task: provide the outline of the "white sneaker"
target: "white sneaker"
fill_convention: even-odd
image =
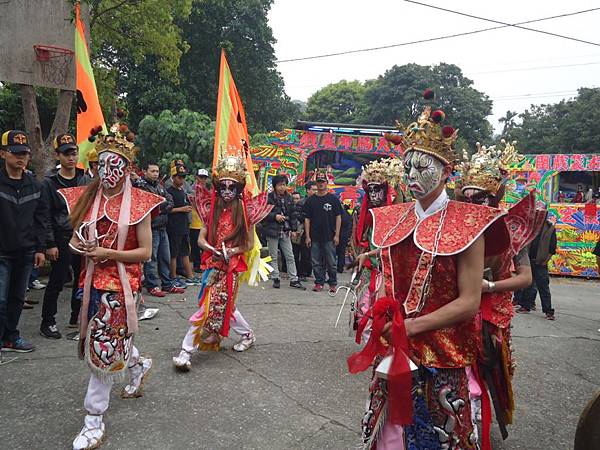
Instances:
[[[191,354],[188,352],[182,349],[177,357],[173,357],[173,362],[176,369],[182,371],[186,372],[190,370],[191,366]]]
[[[30,288],[36,290],[41,290],[46,288],[46,285],[42,283],[37,279],[36,279],[30,284]]]
[[[138,362],[138,364],[130,369],[132,373],[132,377],[129,384],[124,387],[121,393],[121,398],[127,399],[130,398],[140,398],[143,394],[143,387],[153,363],[151,358],[147,358],[140,356]]]
[[[102,420],[102,415],[91,415],[87,414],[85,418],[83,427],[73,442],[73,450],[91,450],[96,449],[101,445],[105,432],[105,426]]]
[[[238,352],[242,352],[247,350],[255,344],[256,338],[253,332],[250,332],[250,333],[243,335],[239,342],[237,343],[233,346],[233,350],[237,351]]]

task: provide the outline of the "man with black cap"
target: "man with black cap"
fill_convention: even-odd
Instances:
[[[43,264],[45,259],[47,209],[42,197],[42,186],[31,173],[25,172],[31,153],[26,134],[18,130],[11,130],[2,134],[0,142],[0,155],[4,161],[4,166],[0,170],[0,345],[1,351],[31,352],[36,348],[20,336],[17,328],[23,306],[24,299],[31,270]]]
[[[192,212],[192,206],[184,187],[185,183],[185,178],[188,173],[186,168],[181,160],[171,162],[171,175],[172,185],[167,188],[167,192],[172,196],[174,205],[169,214],[168,219],[167,230],[171,255],[171,277],[176,280],[177,274],[177,258],[181,258],[186,278],[185,284],[190,285],[200,285],[200,280],[193,273],[189,256],[190,254],[190,238],[189,219],[188,215]]]
[[[68,245],[73,233],[66,204],[62,196],[58,193],[58,189],[87,185],[90,180],[83,169],[77,168],[78,156],[78,148],[74,136],[70,134],[59,134],[52,143],[56,159],[60,165],[58,171],[52,171],[45,178],[43,184],[44,197],[49,213],[49,240],[47,244],[46,257],[51,263],[51,270],[47,287],[44,294],[42,310],[42,320],[40,328],[41,335],[47,338],[60,339],[61,334],[57,327],[55,317],[57,310],[57,303],[58,297],[69,277],[69,268],[73,269],[73,288],[71,294],[71,313],[69,321],[69,327],[76,327],[79,313],[80,302],[76,295],[81,264],[81,257],[71,252]]]
[[[311,248],[312,263],[315,279],[313,291],[318,292],[322,291],[325,280],[326,271],[328,276],[329,292],[332,294],[336,292],[337,284],[337,270],[336,249],[340,239],[341,217],[341,204],[338,197],[328,191],[326,173],[318,169],[316,177],[317,193],[307,199],[303,210],[305,217],[305,239],[307,247]]]

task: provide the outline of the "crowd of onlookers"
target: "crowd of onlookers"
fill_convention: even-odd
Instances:
[[[93,151],[88,155],[90,170],[78,169],[78,148],[72,135],[62,134],[53,141],[53,149],[58,165],[40,183],[28,169],[31,154],[26,135],[23,131],[13,130],[2,134],[0,178],[0,318],[0,344],[3,351],[32,351],[35,347],[19,335],[18,326],[22,308],[32,309],[38,301],[26,298],[26,289],[45,289],[41,307],[40,334],[48,338],[60,339],[62,335],[56,323],[57,300],[64,287],[71,283],[71,310],[67,326],[77,329],[81,292],[78,282],[82,258],[69,251],[69,242],[73,233],[66,204],[58,190],[63,188],[85,186],[98,174],[98,158]],[[313,279],[312,291],[321,292],[327,284],[330,293],[336,293],[338,276],[346,266],[353,221],[348,209],[329,189],[326,173],[316,172],[315,179],[305,184],[306,195],[289,189],[287,175],[273,176],[268,201],[274,208],[257,227],[258,236],[271,257],[273,289],[281,288],[282,273],[287,273],[290,288],[306,290],[305,283]],[[209,173],[205,168],[190,175],[183,162],[178,159],[171,164],[169,176],[162,176],[159,164],[152,162],[145,163],[138,173],[132,173],[134,186],[166,198],[157,214],[152,216],[152,258],[143,265],[144,284],[147,294],[156,297],[184,293],[188,286],[201,284],[201,252],[197,242],[202,222],[193,204],[197,186],[212,190]],[[538,290],[542,301],[542,308],[548,319],[554,319],[549,290],[548,261],[556,251],[556,234],[553,225],[548,221],[528,250],[534,281],[531,287],[516,294],[515,301],[519,306],[519,312],[527,312],[534,308],[534,301]],[[47,286],[36,279],[45,262],[49,260],[49,275]]]
[[[4,351],[30,352],[35,346],[20,336],[18,325],[22,309],[34,309],[38,301],[25,295],[28,289],[45,289],[41,306],[40,334],[47,338],[59,339],[63,336],[56,322],[58,298],[65,286],[70,286],[71,309],[67,326],[77,330],[81,296],[79,285],[81,257],[69,251],[69,243],[73,234],[66,203],[58,191],[63,188],[84,187],[98,174],[98,158],[93,150],[88,154],[89,170],[78,168],[79,152],[74,136],[67,134],[58,135],[52,144],[57,166],[47,174],[41,183],[28,169],[31,153],[26,132],[12,130],[2,134],[0,173],[0,309],[0,348]],[[346,250],[352,230],[352,219],[337,197],[329,192],[327,177],[323,174],[305,185],[306,196],[288,190],[288,178],[283,175],[274,176],[268,202],[275,207],[257,228],[260,239],[271,255],[273,288],[281,288],[281,273],[287,273],[290,287],[305,290],[303,283],[314,275],[313,291],[320,292],[327,283],[331,292],[336,292],[337,273],[344,270]],[[208,170],[200,169],[192,176],[180,159],[171,164],[169,176],[162,176],[158,163],[149,162],[131,174],[134,186],[166,198],[157,213],[152,216],[152,259],[143,264],[144,286],[148,295],[156,297],[183,293],[188,286],[201,284],[201,251],[197,243],[199,232],[203,224],[193,204],[197,185],[212,190]],[[41,271],[49,268],[47,286],[38,280]],[[69,333],[76,340],[77,331]]]

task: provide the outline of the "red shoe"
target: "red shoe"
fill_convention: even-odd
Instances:
[[[163,290],[168,294],[182,294],[186,292],[185,289],[175,286],[171,286],[170,288]]]
[[[160,288],[156,287],[155,287],[147,291],[149,294],[154,297],[159,297],[161,298],[166,296],[166,293],[161,290]]]
[[[331,285],[329,288],[329,293],[331,294],[335,294],[337,289],[337,285]]]
[[[521,306],[521,307],[518,308],[516,312],[519,313],[529,313],[530,311],[530,310]]]
[[[321,292],[323,289],[323,285],[319,284],[315,284],[312,290],[315,292]]]

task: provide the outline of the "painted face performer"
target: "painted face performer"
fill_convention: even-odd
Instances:
[[[497,420],[503,437],[507,437],[506,425],[511,424],[515,406],[512,385],[514,366],[511,347],[510,325],[513,315],[512,292],[530,286],[532,279],[531,269],[526,247],[537,234],[543,222],[543,214],[535,209],[535,191],[532,191],[508,211],[508,215],[503,218],[510,238],[510,244],[507,250],[496,256],[486,257],[480,310],[483,321],[482,329],[483,345],[482,357],[474,374],[491,394]],[[508,166],[521,158],[515,150],[514,144],[502,140],[500,146],[485,147],[477,143],[477,152],[458,166],[457,200],[498,208],[504,193]],[[491,411],[489,396],[484,388],[482,399],[481,417],[482,425],[482,450],[491,449],[490,439]]]
[[[221,339],[229,335],[230,328],[242,337],[234,347],[234,351],[244,351],[251,347],[255,341],[254,333],[236,307],[236,299],[240,281],[240,275],[249,269],[244,254],[254,247],[254,225],[264,218],[272,209],[272,205],[267,205],[266,192],[250,199],[244,189],[247,175],[243,159],[233,156],[228,156],[218,162],[213,177],[214,189],[210,192],[198,184],[195,199],[197,209],[204,226],[200,231],[198,244],[204,251],[202,255],[202,267],[204,271],[199,296],[199,310],[189,318],[191,325],[182,343],[182,348],[178,356],[172,359],[177,369],[186,371],[191,368],[191,355],[193,351],[219,351]]]
[[[111,127],[111,134],[97,138],[95,147],[99,157],[99,176],[90,185],[59,190],[69,207],[71,221],[75,231],[70,243],[71,250],[86,257],[80,283],[84,289],[80,317],[80,356],[86,360],[91,372],[84,404],[87,412],[82,430],[72,443],[75,450],[97,448],[103,439],[105,431],[103,415],[108,406],[112,384],[129,376],[129,382],[122,391],[122,398],[141,397],[144,379],[152,365],[152,359],[141,357],[132,341],[138,328],[136,312],[141,280],[141,262],[148,260],[151,254],[151,239],[150,213],[165,200],[161,197],[132,187],[128,172],[136,151],[133,141],[134,137],[123,123]]]
[[[440,126],[444,113],[427,107],[420,117],[406,129],[403,138],[405,172],[409,187],[417,203],[404,203],[372,209],[373,225],[372,243],[381,249],[384,278],[383,289],[372,310],[373,320],[371,336],[363,350],[347,359],[352,374],[365,370],[374,362],[376,368],[371,386],[367,411],[363,420],[363,438],[367,449],[463,448],[476,449],[476,434],[472,423],[466,368],[476,363],[480,343],[478,326],[474,317],[478,310],[481,294],[481,277],[484,267],[484,231],[506,213],[496,209],[449,200],[445,190],[445,183],[457,158],[452,146],[458,134],[453,128]],[[408,357],[417,366],[412,372]]]
[[[370,209],[392,204],[392,187],[400,185],[400,180],[403,174],[403,162],[398,159],[391,159],[387,158],[379,161],[374,161],[365,166],[361,175],[362,187],[365,192],[358,217],[358,221],[355,228],[355,243],[359,253],[358,260],[358,269],[360,276],[357,288],[357,303],[352,325],[356,333],[355,341],[360,344],[361,340],[368,341],[370,326],[367,313],[373,305],[382,280],[379,257],[379,249],[372,244],[371,239],[373,222]]]

